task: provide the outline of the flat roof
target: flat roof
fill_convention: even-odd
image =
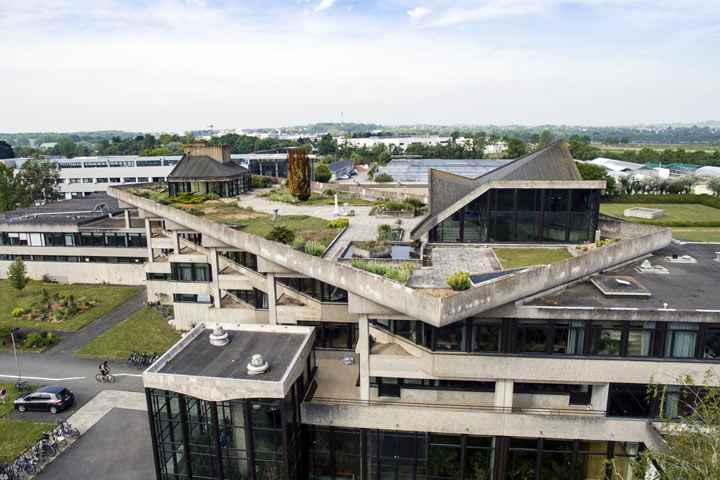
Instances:
[[[6,212],[0,213],[0,225],[6,228],[10,225],[14,226],[47,224],[63,224],[78,225],[108,217],[109,214],[120,215],[124,211],[119,207],[117,199],[104,193],[94,193],[90,195],[67,200],[63,200],[42,205],[18,209]],[[104,208],[99,205],[104,204]]]
[[[650,292],[649,297],[625,296],[606,296],[589,279],[570,286],[559,292],[536,299],[526,304],[533,306],[577,307],[582,306],[604,308],[636,308],[640,310],[663,309],[667,302],[667,309],[686,310],[718,310],[720,306],[718,302],[718,285],[720,281],[720,262],[714,260],[716,251],[720,251],[720,245],[706,244],[688,244],[681,245],[673,244],[655,252],[647,259],[653,267],[658,265],[667,269],[668,273],[641,273],[636,270],[645,259],[640,259],[620,268],[609,271],[607,275],[626,277],[630,277],[638,282]],[[672,254],[692,256],[698,263],[683,263],[682,259],[672,261]]]
[[[229,342],[224,346],[211,345],[209,337],[213,330],[209,328],[197,336],[183,349],[160,369],[157,373],[175,374],[234,379],[280,381],[288,370],[306,338],[306,334],[252,331],[227,331]],[[246,370],[253,354],[262,354],[271,367],[261,375],[250,375]]]

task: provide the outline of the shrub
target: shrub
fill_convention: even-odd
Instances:
[[[265,188],[269,187],[272,183],[272,179],[268,177],[257,176],[253,176],[252,179],[252,187],[255,188]]]
[[[412,197],[408,197],[404,202],[412,206],[417,209],[417,208],[421,208],[423,206],[423,202],[419,199]]]
[[[293,240],[295,236],[294,232],[290,230],[286,227],[282,225],[279,225],[274,227],[266,236],[265,238],[269,240],[278,242],[286,244],[290,244]]]
[[[52,333],[45,331],[40,332],[35,332],[31,333],[26,337],[25,342],[25,346],[29,348],[45,348],[60,340],[60,337]]]
[[[394,180],[392,176],[386,173],[379,173],[381,174],[374,175],[373,179],[375,182],[382,183],[386,183],[393,182]]]
[[[304,246],[306,242],[304,238],[299,236],[295,236],[295,238],[288,244],[294,248],[300,248]]]
[[[323,183],[327,182],[331,179],[332,175],[329,169],[326,165],[320,164],[315,169],[315,181]]]
[[[381,275],[389,279],[404,283],[408,281],[411,275],[414,270],[415,266],[412,262],[404,262],[399,266],[379,264],[371,264],[361,260],[354,260],[350,263],[353,267],[376,274]]]
[[[24,314],[25,312],[23,308],[19,307],[14,309],[13,308],[11,315],[16,318],[17,318]]]
[[[455,291],[463,291],[469,289],[471,285],[471,282],[469,276],[469,272],[457,271],[447,280],[447,284]]]
[[[192,192],[183,192],[174,197],[170,198],[173,202],[188,204],[197,204],[202,203],[207,200],[208,196],[201,194],[196,194]]]
[[[216,193],[212,192],[210,194],[209,192],[206,196],[208,200],[217,200],[221,197]]]
[[[321,256],[325,253],[326,247],[319,242],[315,241],[310,241],[305,244],[304,248],[304,252],[311,255],[316,256]]]
[[[339,218],[328,223],[328,228],[344,228],[348,226],[349,224],[349,220],[345,218]]]
[[[327,189],[323,191],[323,195],[326,196],[332,196],[337,193],[339,193],[332,189]]]

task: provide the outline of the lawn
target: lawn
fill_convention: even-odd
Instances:
[[[702,242],[720,242],[720,228],[687,227],[672,227],[672,236],[678,239]]]
[[[30,281],[24,289],[19,292],[11,286],[8,280],[0,281],[0,330],[4,327],[21,327],[71,331],[78,330],[138,294],[138,289],[132,287],[101,285],[70,285],[46,284],[40,281]],[[21,307],[28,312],[33,304],[41,300],[43,296],[42,291],[44,289],[51,293],[58,292],[71,292],[77,300],[83,297],[94,300],[100,303],[69,319],[58,322],[14,318],[10,315],[14,308]]]
[[[15,391],[15,383],[4,382],[0,382],[0,390],[5,389],[7,390],[7,395],[6,404],[4,405],[0,402],[0,418],[6,415],[13,410],[13,402],[16,398],[20,396],[21,392]],[[38,388],[40,386],[36,385],[29,384],[26,386],[30,389]]]
[[[493,250],[500,261],[504,269],[510,269],[536,265],[555,263],[573,257],[565,248],[494,248]]]
[[[55,424],[10,419],[4,418],[0,420],[0,458],[8,460],[12,460],[42,437],[43,433],[48,431],[55,427]]]
[[[625,217],[623,213],[625,209],[637,207],[660,209],[664,210],[665,215],[655,220],[660,221],[683,221],[690,222],[713,221],[720,221],[720,209],[713,208],[705,205],[697,204],[610,204],[600,204],[600,213],[630,221],[636,221],[640,219],[629,217]]]
[[[161,315],[150,307],[145,307],[98,337],[75,352],[76,354],[90,357],[111,358],[123,360],[128,358],[134,350],[141,352],[145,350],[151,355],[154,351],[159,355],[165,352],[181,338],[180,333],[167,324]]]
[[[268,200],[277,201],[298,205],[334,205],[334,195],[327,196],[319,193],[312,193],[310,197],[305,201],[301,201],[291,195],[286,187],[282,189],[274,189],[268,192],[262,194],[258,194],[258,197]],[[337,192],[339,204],[347,203],[350,205],[369,205],[373,202],[359,198],[356,198],[351,195],[348,195],[342,192]]]

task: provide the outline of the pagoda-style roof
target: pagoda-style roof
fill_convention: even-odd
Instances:
[[[242,176],[250,175],[249,170],[233,162],[222,163],[206,155],[191,155],[185,154],[168,176],[168,182],[193,181],[225,181]]]

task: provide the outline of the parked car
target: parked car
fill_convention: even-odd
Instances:
[[[55,414],[71,405],[74,400],[74,394],[66,388],[58,385],[51,385],[42,387],[24,394],[14,401],[14,406],[19,412],[23,412],[27,410],[46,410],[53,414]]]
[[[354,170],[350,172],[350,173],[351,176],[355,176],[359,173],[355,170]]]

